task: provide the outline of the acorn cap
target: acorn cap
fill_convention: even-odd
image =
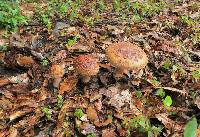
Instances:
[[[106,55],[108,59],[108,60],[111,64],[112,65],[117,68],[123,70],[137,70],[142,69],[146,66],[148,62],[148,58],[145,52],[138,46],[134,44],[127,42],[118,42],[120,43],[115,43],[109,46],[106,50]]]
[[[92,76],[97,74],[99,70],[99,66],[98,61],[97,59],[90,55],[80,55],[75,59],[74,64],[75,62],[75,69],[80,75],[85,76]]]

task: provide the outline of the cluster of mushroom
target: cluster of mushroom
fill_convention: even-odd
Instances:
[[[126,73],[129,71],[134,71],[134,72],[142,69],[147,65],[148,61],[148,59],[146,53],[138,46],[134,44],[127,42],[118,42],[120,43],[115,43],[109,46],[106,50],[106,55],[108,60],[112,66],[116,68],[116,72],[119,73]],[[93,76],[97,74],[99,70],[99,64],[97,59],[90,55],[79,55],[75,60],[75,69],[82,77],[84,82],[88,82],[89,81],[91,76]]]

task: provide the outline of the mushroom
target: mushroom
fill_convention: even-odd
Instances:
[[[92,56],[90,55],[80,55],[75,59],[74,64],[75,62],[75,68],[76,72],[80,74],[82,77],[84,83],[89,82],[90,78],[98,73],[99,69],[99,67],[98,60]]]
[[[114,43],[107,48],[106,51],[106,55],[108,60],[111,64],[112,66],[116,67],[118,76],[119,75],[124,73],[127,74],[131,69],[131,71],[136,72],[142,69],[146,66],[148,62],[148,58],[145,52],[138,46],[134,44],[127,42],[120,42],[118,43]]]

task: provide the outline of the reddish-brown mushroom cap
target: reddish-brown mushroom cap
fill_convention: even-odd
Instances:
[[[75,59],[74,64],[75,62],[75,68],[76,72],[83,76],[84,78],[88,77],[87,78],[89,77],[97,74],[99,70],[99,66],[98,61],[97,59],[90,55],[80,55]]]
[[[111,64],[112,65],[117,68],[121,70],[138,70],[142,69],[147,65],[148,61],[148,59],[146,53],[138,46],[134,44],[127,42],[118,42],[120,43],[115,43],[111,45],[106,49],[106,53],[108,60]]]

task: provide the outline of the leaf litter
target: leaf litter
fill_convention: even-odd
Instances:
[[[139,1],[126,1],[131,3],[133,8],[126,7],[127,2],[121,2],[121,6],[116,0],[113,10],[113,2],[106,2],[106,8],[105,12],[102,3],[90,2],[81,2],[82,6],[77,9],[76,18],[73,17],[75,13],[68,13],[79,6],[73,2],[65,16],[59,16],[59,12],[52,19],[52,28],[47,29],[38,17],[36,5],[47,11],[50,6],[48,2],[36,3],[25,3],[21,4],[22,15],[31,15],[33,19],[30,25],[22,26],[17,33],[11,33],[8,38],[0,38],[0,77],[0,136],[4,137],[9,136],[95,136],[109,137],[126,136],[183,136],[186,123],[194,116],[199,124],[199,117],[200,103],[199,81],[200,75],[198,70],[200,58],[199,51],[199,14],[199,1],[166,1],[164,8],[160,10],[163,3],[155,2],[149,3],[146,1],[141,0]],[[149,60],[147,67],[138,74],[130,73],[118,78],[115,75],[116,68],[111,65],[105,54],[105,49],[114,42],[120,42],[122,41],[136,43],[143,49],[148,56]],[[91,54],[98,58],[100,69],[97,75],[91,77],[90,82],[84,83],[74,68],[74,59],[80,55],[87,55]],[[156,89],[162,89],[166,96],[172,97],[172,106],[166,106],[163,103],[164,98],[156,94]],[[199,125],[196,133],[200,134]],[[155,4],[154,7],[147,4]],[[65,20],[68,15],[70,19]],[[81,117],[76,117],[75,113]],[[127,11],[130,8],[131,12]]]

